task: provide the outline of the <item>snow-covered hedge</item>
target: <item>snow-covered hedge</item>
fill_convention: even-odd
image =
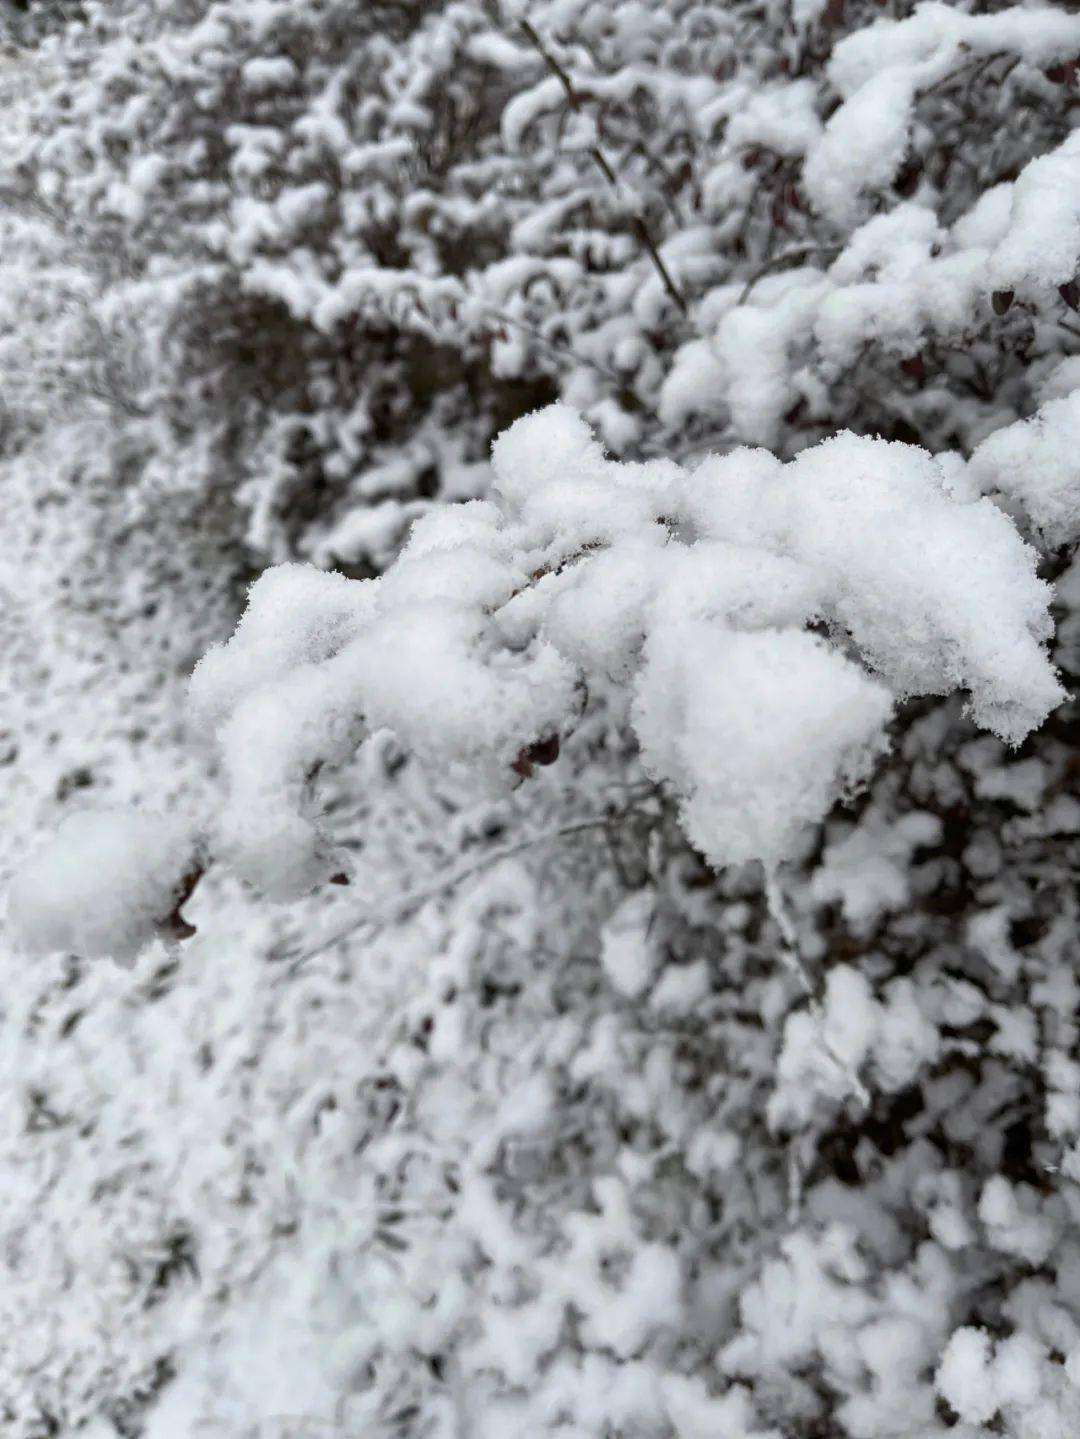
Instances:
[[[1080,675],[1076,115],[1080,17],[1071,4],[852,0],[506,0],[162,0],[57,8],[51,39],[10,27],[2,150],[0,760],[9,798],[0,839],[11,935],[0,1018],[0,1414],[18,1439],[341,1432],[388,1439],[580,1435],[635,1439],[1071,1439],[1080,1429],[1080,1040],[1076,970],[1080,839],[1074,691]]]

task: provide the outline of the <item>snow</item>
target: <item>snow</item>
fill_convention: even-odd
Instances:
[[[795,632],[726,633],[702,622],[664,628],[646,644],[634,715],[646,768],[658,779],[671,783],[682,797],[681,814],[689,838],[717,866],[757,859],[773,865],[793,851],[804,827],[819,820],[836,796],[863,781],[884,746],[882,731],[893,706],[887,691],[816,637]]]
[[[1025,550],[1006,519],[986,501],[967,503],[951,498],[948,473],[928,456],[908,447],[844,435],[803,453],[791,465],[793,484],[766,483],[751,523],[821,575],[822,610],[846,628],[869,661],[901,694],[946,692],[962,674],[977,720],[1014,743],[1064,697],[1039,643],[1047,632],[1047,589],[1035,576],[1032,552]],[[738,489],[728,480],[715,519],[727,512],[744,527],[751,516],[733,511]],[[706,462],[700,473],[717,485],[727,479],[732,459]],[[1001,567],[991,596],[984,583],[986,557],[996,554]],[[992,620],[987,605],[1011,609]]]
[[[926,0],[903,20],[881,19],[846,36],[834,49],[829,64],[829,80],[845,100],[828,122],[821,140],[809,152],[805,174],[808,192],[834,224],[849,225],[859,219],[866,193],[885,189],[897,172],[906,152],[914,105],[918,95],[975,58],[1013,53],[1031,66],[1046,66],[1080,51],[1080,26],[1076,17],[1046,9],[1011,7],[998,14],[970,15],[934,0]],[[1021,193],[1036,195],[1044,182],[1037,173]],[[1016,268],[1011,255],[1005,266]]]
[[[804,173],[810,194],[828,218],[838,225],[848,225],[859,218],[863,191],[884,188],[898,171],[906,151],[909,114],[916,92],[917,77],[907,68],[894,67],[864,85],[840,107],[828,123],[821,139],[811,150]]]
[[[796,270],[786,275],[770,277],[755,288],[751,304],[741,304],[722,318],[714,342],[727,377],[723,393],[737,436],[751,443],[769,446],[775,444],[781,419],[799,397],[789,372],[792,353],[809,337],[821,298],[828,288],[816,272]]]
[[[728,370],[713,344],[706,340],[694,340],[679,349],[670,372],[665,379],[660,393],[658,409],[663,422],[672,428],[677,428],[693,415],[711,416],[724,408]]]
[[[983,1189],[979,1202],[979,1217],[994,1236],[995,1242],[1004,1252],[1016,1254],[1033,1266],[1043,1263],[1051,1251],[1057,1236],[1053,1212],[1045,1213],[1038,1192],[1025,1185],[1013,1185],[1002,1175],[989,1180]]]
[[[962,1327],[955,1331],[946,1348],[936,1375],[936,1386],[943,1397],[962,1419],[970,1423],[983,1424],[992,1419],[999,1407],[990,1372],[991,1342],[985,1331]]]
[[[869,932],[885,911],[901,911],[910,898],[909,864],[914,851],[921,846],[933,847],[943,836],[939,817],[920,811],[886,819],[873,810],[863,821],[843,836],[829,841],[812,883],[813,897],[823,903],[838,902],[845,921],[857,935]]]
[[[37,957],[63,950],[91,958],[111,958],[121,965],[132,965],[141,950],[158,938],[169,938],[171,916],[185,892],[185,882],[197,869],[197,846],[190,824],[177,817],[128,810],[86,810],[68,814],[51,841],[38,850],[15,875],[8,889],[8,920],[24,949]]]
[[[1018,504],[1048,545],[1056,547],[1074,540],[1080,532],[1080,477],[1076,459],[1080,442],[1080,389],[1064,397],[1050,400],[1032,417],[998,429],[975,450],[970,463],[971,477],[984,493],[1000,495]]]
[[[1076,196],[1076,178],[1080,161],[1080,136],[1073,134],[1057,150],[1029,162],[1013,185],[1008,225],[991,254],[989,265],[990,286],[995,290],[1018,289],[1030,283],[1046,288],[1071,282],[1080,268],[1080,203]]]
[[[192,715],[221,748],[232,796],[217,828],[218,847],[243,876],[277,898],[305,891],[343,866],[307,812],[306,785],[322,763],[341,764],[370,730],[387,728],[430,763],[468,765],[483,784],[507,782],[521,753],[574,727],[580,691],[595,672],[632,677],[632,717],[647,772],[678,795],[686,833],[714,865],[785,859],[835,800],[863,784],[883,749],[894,696],[969,688],[975,717],[1014,743],[1063,697],[1040,643],[1048,631],[1047,593],[1009,522],[985,500],[957,501],[941,466],[913,448],[843,436],[798,457],[786,472],[750,453],[707,461],[691,475],[664,461],[622,465],[607,458],[580,416],[564,404],[520,419],[492,448],[497,500],[427,517],[384,578],[359,583],[289,565],[267,573],[254,587],[234,638],[202,660],[192,680]],[[804,626],[815,618],[843,628],[880,678]]]
[[[241,72],[243,84],[250,89],[257,92],[271,91],[294,84],[297,78],[297,70],[293,62],[285,56],[264,56],[246,61]]]
[[[1046,1348],[1029,1334],[1016,1333],[993,1344],[986,1332],[966,1327],[957,1330],[950,1339],[936,1377],[937,1389],[962,1419],[975,1423],[988,1423],[1001,1409],[1015,1418],[1018,1434],[1035,1436],[1046,1435],[1053,1439],[1066,1435],[1069,1421],[1064,1414],[1065,1407],[1046,1400],[1046,1392],[1055,1382],[1048,1371]]]
[[[504,110],[502,118],[502,139],[507,149],[513,151],[521,148],[527,131],[544,115],[557,108],[563,96],[561,83],[557,76],[548,75],[536,85],[516,96]]]
[[[614,987],[631,999],[639,997],[651,984],[655,974],[656,958],[648,941],[648,929],[652,914],[652,907],[647,895],[629,897],[613,914],[603,932],[600,961]]]
[[[724,139],[734,148],[743,149],[759,144],[781,155],[803,155],[821,134],[821,125],[816,112],[816,88],[812,81],[805,80],[771,86],[762,86],[745,98],[745,102],[733,110]]]
[[[1080,15],[1046,0],[988,5],[551,0],[406,6],[281,0],[0,6],[4,44],[0,342],[5,543],[0,556],[0,876],[8,911],[0,1034],[0,1411],[13,1439],[298,1435],[666,1439],[1074,1439],[1080,1432],[1080,1100],[1075,700],[1080,658],[1076,485],[1076,85]]]

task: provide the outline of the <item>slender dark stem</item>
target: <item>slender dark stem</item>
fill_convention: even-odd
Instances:
[[[747,280],[739,298],[740,306],[745,303],[756,284],[768,275],[782,268],[789,261],[808,259],[816,255],[835,259],[841,252],[842,247],[838,245],[824,246],[813,242],[789,248],[774,255],[755,270]]]
[[[643,218],[635,212],[630,219],[641,246],[646,250],[668,296],[684,315],[688,313],[687,303],[674,281]],[[546,46],[534,26],[526,18],[519,21],[522,32],[563,87],[570,107],[577,113],[581,112],[581,98],[576,90],[568,73]],[[613,168],[599,145],[591,145],[588,152],[604,177],[613,189],[618,189],[618,180]]]
[[[548,832],[532,835],[514,843],[492,851],[465,865],[449,868],[428,884],[401,897],[397,902],[382,909],[374,909],[354,915],[346,923],[291,961],[285,975],[291,978],[311,959],[325,952],[358,931],[367,930],[373,933],[406,918],[427,902],[457,887],[461,882],[494,865],[544,843],[548,843],[576,834],[598,829],[608,829],[622,824],[631,810],[623,810],[613,815],[572,822]]]
[[[554,352],[568,356],[574,362],[585,365],[600,374],[621,391],[627,389],[627,379],[602,362],[573,348],[569,341],[561,344],[547,336],[535,326],[495,307],[485,306],[485,313],[500,322],[514,327]],[[661,423],[658,413],[635,394],[633,398],[640,412],[657,425]]]

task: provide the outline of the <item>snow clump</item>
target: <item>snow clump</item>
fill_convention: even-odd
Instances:
[[[578,412],[559,403],[518,420],[494,443],[494,496],[429,512],[417,521],[397,562],[378,579],[352,581],[295,564],[269,570],[256,582],[235,635],[201,660],[190,685],[193,718],[220,751],[229,793],[216,827],[216,851],[257,888],[282,900],[307,891],[343,866],[310,814],[310,782],[323,764],[342,762],[372,731],[387,729],[429,765],[462,767],[485,786],[507,787],[552,757],[580,716],[592,684],[613,683],[625,697],[646,770],[677,797],[686,834],[715,867],[757,859],[772,867],[794,852],[804,830],[868,775],[887,744],[886,729],[897,698],[967,690],[972,717],[1012,745],[1023,739],[1065,696],[1043,646],[1051,631],[1048,591],[1012,522],[950,465],[910,445],[841,434],[783,464],[765,451],[741,449],[687,469],[665,459],[626,464],[609,460]]]
[[[18,871],[8,891],[8,920],[25,951],[36,956],[65,950],[89,959],[108,958],[128,967],[153,940],[183,937],[191,930],[176,914],[198,872],[198,843],[189,824],[179,818],[143,811],[111,809],[79,811],[66,817],[51,840]]]

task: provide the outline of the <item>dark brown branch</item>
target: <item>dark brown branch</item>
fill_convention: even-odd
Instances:
[[[631,216],[632,226],[639,241],[649,256],[667,295],[684,315],[688,313],[687,303],[674,281],[643,218],[637,212]],[[573,111],[580,114],[582,109],[581,99],[565,69],[547,48],[538,32],[528,20],[522,19],[519,23],[522,32],[563,87],[568,103]],[[618,180],[613,168],[599,145],[588,146],[588,152],[609,185],[614,189],[618,189]]]

